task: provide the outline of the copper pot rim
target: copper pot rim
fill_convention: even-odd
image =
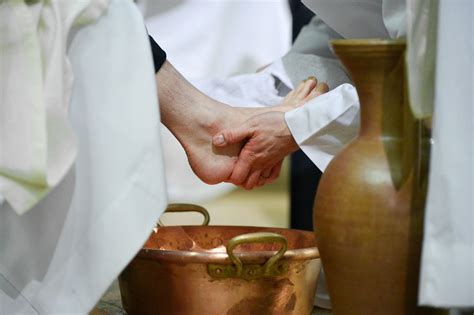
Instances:
[[[208,263],[233,264],[226,252],[222,252],[183,250],[149,248],[143,247],[138,253],[136,258],[141,259],[157,261],[183,263]],[[318,259],[320,258],[319,250],[316,245],[311,247],[288,249],[281,259],[294,261]],[[250,251],[248,252],[236,251],[235,254],[243,263],[263,263],[275,254],[275,251]],[[314,232],[294,229],[260,227],[238,226],[208,226],[205,228],[228,228],[253,229],[279,231],[284,231],[292,233],[300,233],[316,239]],[[162,227],[161,229],[182,227],[187,228],[201,228],[196,226],[172,226],[170,227]]]
[[[187,251],[169,250],[149,249],[143,248],[136,257],[139,259],[144,259],[157,261],[197,263],[209,263],[232,264],[232,262],[226,253],[219,253],[199,252]],[[287,260],[305,260],[320,259],[319,250],[315,247],[302,249],[289,250],[285,253],[282,259]],[[243,263],[262,263],[275,254],[275,251],[258,251],[260,252],[236,253],[236,256],[241,259]]]

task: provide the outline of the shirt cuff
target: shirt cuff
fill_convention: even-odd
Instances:
[[[312,100],[301,107],[286,113],[285,118],[287,125],[295,140],[303,151],[321,171],[324,171],[331,160],[342,148],[356,136],[359,128],[359,102],[355,88],[349,84],[343,84],[337,88]]]

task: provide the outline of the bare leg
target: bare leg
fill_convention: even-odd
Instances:
[[[304,82],[302,86],[298,87],[297,91],[285,99],[282,105],[268,109],[264,108],[234,108],[214,100],[208,97],[195,88],[176,71],[170,63],[166,62],[156,75],[160,105],[161,120],[179,141],[183,147],[193,170],[200,179],[209,184],[215,184],[226,180],[230,177],[242,145],[235,145],[223,148],[217,148],[212,145],[212,137],[219,131],[229,127],[238,125],[254,115],[274,110],[287,111],[305,103],[313,92],[312,98],[316,95],[313,91],[316,86],[316,82]]]

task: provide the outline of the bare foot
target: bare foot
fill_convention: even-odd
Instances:
[[[208,184],[216,184],[227,180],[231,175],[241,149],[242,144],[221,148],[213,146],[211,139],[218,132],[227,128],[236,126],[242,123],[251,117],[262,113],[275,110],[284,112],[295,109],[315,97],[325,92],[327,88],[326,84],[318,84],[316,79],[311,78],[303,82],[294,90],[285,97],[281,104],[275,107],[267,108],[234,108],[230,106],[210,100],[208,106],[214,109],[209,112],[207,117],[202,117],[202,121],[207,121],[197,128],[192,133],[182,139],[181,143],[187,155],[191,167],[196,175],[202,180]]]
[[[211,99],[197,90],[178,73],[169,63],[167,61],[157,74],[157,81],[163,84],[158,84],[161,117],[163,122],[183,146],[191,167],[196,175],[204,182],[210,184],[216,184],[228,180],[238,159],[242,144],[235,145],[219,148],[212,146],[212,137],[221,130],[239,125],[252,116],[271,111],[288,111],[302,105],[306,102],[324,91],[324,86],[318,85],[316,79],[309,79],[302,83],[284,99],[279,106],[268,108],[235,108]]]
[[[310,77],[303,81],[283,99],[282,103],[275,108],[280,111],[286,112],[292,110],[301,106],[315,97],[316,97],[329,91],[329,88],[326,83],[320,82],[314,77]]]
[[[193,132],[178,138],[186,153],[190,165],[194,173],[204,182],[208,184],[216,184],[226,181],[232,173],[233,168],[238,158],[242,145],[239,144],[224,148],[217,148],[212,145],[212,137],[223,128],[228,127],[242,123],[245,119],[241,112],[230,107],[216,102],[213,106],[214,110],[208,117],[202,119],[203,122],[194,128]]]

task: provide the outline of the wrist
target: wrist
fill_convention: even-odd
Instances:
[[[284,135],[286,146],[286,154],[290,154],[298,150],[299,146],[296,140],[291,132],[291,130],[286,122],[284,114],[282,112],[283,137]]]

